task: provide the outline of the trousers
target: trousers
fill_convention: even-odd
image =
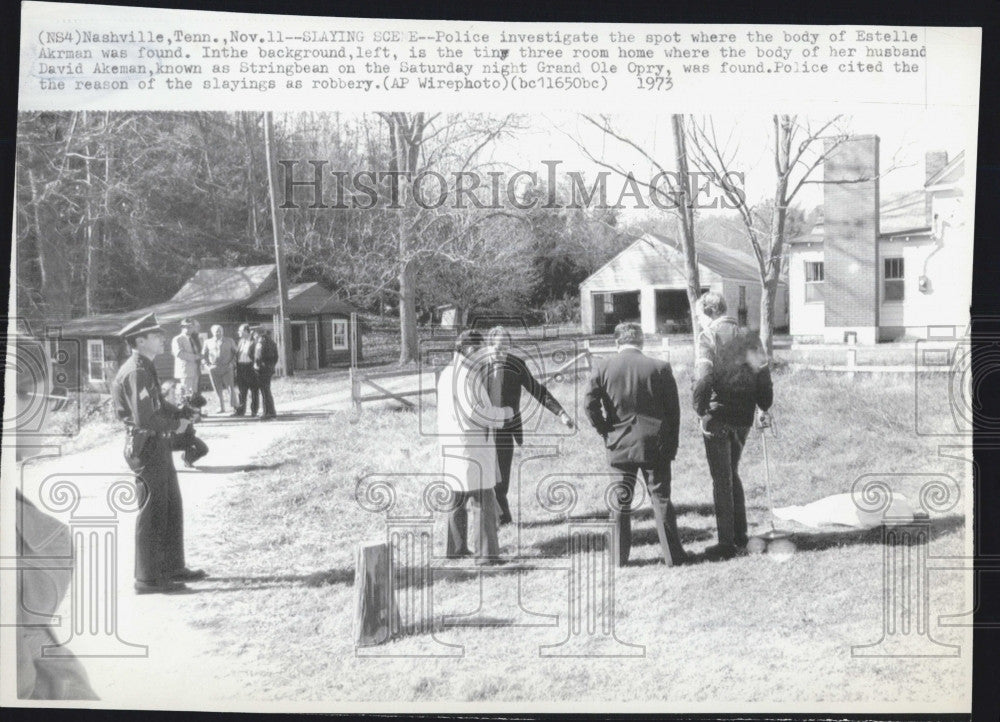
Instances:
[[[717,524],[718,544],[725,546],[745,546],[747,542],[747,520],[744,490],[738,471],[738,466],[750,427],[737,427],[725,425],[721,427],[710,436],[704,435],[704,441],[709,468],[713,483],[713,495]]]
[[[500,513],[500,523],[507,523],[513,520],[509,506],[508,496],[515,441],[512,434],[501,431],[497,431],[495,439],[499,472],[499,476],[495,491]]]
[[[173,435],[172,448],[175,451],[184,451],[183,458],[187,463],[192,464],[209,453],[209,447],[204,441],[196,436],[193,427],[188,427],[188,430],[183,433]]]
[[[185,568],[183,529],[183,513],[180,489],[172,455],[171,439],[155,436],[148,440],[138,457],[126,457],[126,461],[137,477],[139,512],[136,520],[135,535],[135,580],[147,582],[160,582],[174,572]]]
[[[615,468],[622,472],[617,499],[612,508],[610,518],[615,524],[615,533],[619,553],[618,566],[625,566],[628,561],[631,545],[631,504],[634,497],[634,489],[638,474],[642,472],[653,510],[655,526],[664,561],[668,567],[685,560],[686,554],[681,543],[676,521],[676,514],[670,498],[671,476],[670,461],[650,466],[641,466],[637,464],[615,464]]]
[[[246,363],[237,363],[235,376],[238,389],[238,403],[236,411],[239,415],[243,415],[246,411],[247,397],[249,392],[251,398],[251,415],[256,415],[259,407],[259,394],[258,381],[252,364]]]
[[[496,496],[493,489],[482,489],[474,491],[453,492],[450,511],[448,516],[447,557],[457,557],[470,553],[467,542],[468,520],[467,503],[471,500],[478,511],[478,522],[475,529],[476,541],[476,556],[482,558],[490,558],[499,556],[499,549]]]
[[[272,417],[276,415],[275,407],[271,389],[271,381],[272,373],[262,371],[257,373],[258,385],[263,406],[262,416],[267,417]]]

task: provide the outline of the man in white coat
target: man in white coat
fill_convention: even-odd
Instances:
[[[200,330],[200,324],[196,319],[186,318],[181,323],[181,332],[172,339],[171,350],[175,360],[174,369],[174,377],[178,379],[182,387],[178,393],[190,395],[198,391],[200,375],[200,367],[202,355],[199,348],[196,348],[192,336],[196,337]]]
[[[457,339],[452,363],[442,371],[437,384],[438,412],[438,431],[443,460],[443,475],[454,493],[448,518],[447,555],[451,559],[471,555],[467,542],[468,517],[466,507],[470,500],[479,510],[476,551],[476,561],[479,565],[499,562],[498,519],[498,506],[494,488],[499,477],[494,431],[513,417],[511,408],[492,406],[486,384],[486,371],[489,359],[483,347],[483,336],[475,331],[464,331]]]

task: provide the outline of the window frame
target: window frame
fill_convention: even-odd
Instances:
[[[349,323],[347,319],[331,319],[331,341],[330,348],[335,351],[340,350],[349,350]],[[337,339],[338,335],[343,335],[343,344],[338,346]],[[342,325],[343,331],[339,334],[336,329],[338,325]]]
[[[87,373],[88,381],[92,383],[103,383],[107,381],[105,370],[106,357],[103,339],[86,339],[87,365]],[[92,355],[91,348],[100,348],[100,360],[96,362]],[[93,371],[94,363],[98,364],[99,372],[99,378],[95,378]]]
[[[882,272],[882,301],[886,303],[901,303],[905,301],[905,264],[904,257],[901,256],[883,257]],[[898,298],[893,291],[893,297],[890,297],[889,290],[891,283],[893,288],[898,288]],[[894,275],[890,277],[890,266],[893,266],[893,271]],[[896,275],[897,271],[895,267],[898,262],[898,276]]]
[[[823,285],[825,282],[825,272],[824,261],[804,261],[804,302],[808,304],[824,302],[823,293]],[[811,279],[809,275],[819,275],[818,279]],[[814,271],[818,270],[818,274],[814,273],[810,274],[810,270]]]

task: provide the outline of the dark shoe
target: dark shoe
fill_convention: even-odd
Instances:
[[[205,570],[185,568],[170,574],[170,579],[174,581],[196,581],[204,579],[208,576]]]
[[[713,560],[726,560],[734,558],[738,555],[738,550],[735,545],[723,544],[715,544],[706,548],[705,553],[706,559]]]
[[[454,553],[447,553],[446,556],[447,559],[457,559],[466,558],[472,556],[472,552],[468,549],[464,549]]]
[[[500,526],[504,526],[512,523],[512,517],[509,515],[501,515],[498,522]]]
[[[235,417],[241,417],[245,415],[246,414],[242,411],[236,410],[230,414],[230,416]]]
[[[506,564],[508,560],[501,557],[476,557],[475,562],[476,566],[498,566]]]
[[[262,414],[260,418],[261,421],[267,421],[276,418],[276,414]]]
[[[137,595],[154,594],[172,594],[185,593],[191,590],[183,583],[178,581],[164,580],[160,580],[152,582],[136,580],[134,586],[135,591]]]

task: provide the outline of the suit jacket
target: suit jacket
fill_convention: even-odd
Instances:
[[[533,376],[524,360],[515,355],[508,353],[503,363],[491,362],[487,368],[487,385],[491,402],[497,407],[510,407],[515,415],[500,429],[499,433],[509,433],[518,445],[523,443],[523,423],[520,411],[522,389],[528,392],[543,406],[555,415],[563,414],[563,408],[542,383]]]
[[[677,386],[669,363],[646,356],[637,348],[626,348],[612,356],[594,365],[586,398],[587,414],[595,428],[604,437],[611,465],[636,464],[643,466],[652,466],[673,461],[678,447],[680,414]]]
[[[194,348],[191,337],[186,333],[182,332],[173,338],[171,348],[175,360],[174,367],[174,377],[180,379],[200,375],[201,354]]]
[[[253,353],[254,363],[254,367],[258,374],[269,376],[273,375],[278,359],[278,350],[275,340],[265,336],[258,340],[254,347]]]

